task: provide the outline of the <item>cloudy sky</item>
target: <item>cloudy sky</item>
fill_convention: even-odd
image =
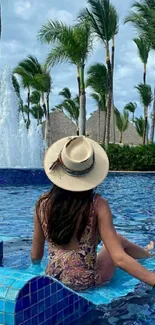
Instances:
[[[87,3],[85,0],[0,0],[2,7],[2,36],[1,47],[0,70],[2,70],[6,64],[13,68],[17,65],[19,61],[25,58],[29,54],[35,55],[43,64],[49,51],[49,46],[38,43],[36,36],[41,25],[45,23],[49,19],[57,19],[69,24],[73,24],[79,12]],[[116,39],[116,53],[115,76],[115,103],[117,108],[122,110],[125,104],[131,101],[137,101],[138,105],[137,115],[142,115],[142,110],[138,95],[133,87],[142,81],[143,67],[137,54],[137,50],[132,38],[136,35],[130,24],[123,26],[124,17],[127,15],[133,1],[131,0],[112,0],[117,9],[120,17],[120,24],[119,33]],[[77,93],[76,74],[76,67],[66,64],[54,67],[51,71],[53,82],[53,90],[51,96],[51,108],[60,103],[61,99],[58,95],[59,91],[64,87],[69,87],[74,95]],[[92,54],[87,63],[86,70],[90,64],[98,62],[105,62],[104,49],[102,44],[97,43]],[[154,74],[155,59],[153,53],[151,53],[148,66],[148,81],[152,86],[155,79]],[[95,104],[89,96],[88,90],[87,109],[88,116],[95,108]]]

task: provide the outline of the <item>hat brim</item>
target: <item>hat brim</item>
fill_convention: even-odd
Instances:
[[[59,187],[66,190],[71,191],[78,192],[90,190],[98,186],[106,177],[108,173],[109,169],[109,161],[106,153],[102,147],[97,143],[91,139],[87,138],[90,142],[94,150],[95,156],[95,163],[93,168],[88,174],[76,177],[69,175],[59,164],[54,170],[50,170],[50,167],[57,159],[66,142],[73,137],[66,137],[60,140],[59,140],[52,145],[47,151],[45,155],[44,162],[44,169],[46,174],[50,181]]]

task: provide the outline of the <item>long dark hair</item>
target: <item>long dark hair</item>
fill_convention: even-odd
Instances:
[[[59,246],[69,244],[71,240],[76,229],[77,222],[79,217],[81,217],[81,222],[77,234],[77,238],[79,241],[83,233],[87,224],[88,219],[90,212],[91,205],[93,201],[94,191],[92,190],[87,191],[83,192],[73,192],[62,189],[54,185],[51,191],[43,196],[38,202],[36,208],[37,215],[39,215],[39,211],[42,200],[44,204],[43,212],[47,222],[47,226],[48,238],[54,243]]]

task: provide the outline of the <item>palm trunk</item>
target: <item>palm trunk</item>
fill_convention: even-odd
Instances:
[[[77,76],[78,88],[79,98],[80,96],[80,69],[81,68],[77,67]]]
[[[106,132],[106,126],[107,114],[107,110],[106,108],[105,115],[105,116],[103,128],[103,144],[105,144]]]
[[[100,144],[100,124],[101,110],[101,103],[99,100],[98,111],[98,141]]]
[[[107,113],[106,130],[106,135],[105,144],[106,150],[107,150],[110,140],[110,130],[111,114],[112,96],[112,73],[110,57],[109,44],[109,42],[107,42],[106,45],[106,61],[108,72],[108,96]]]
[[[50,130],[51,132],[50,128],[51,130],[50,125],[50,120],[49,105],[49,92],[46,97],[47,107],[46,111],[46,115],[45,130],[45,140],[47,144],[47,147],[49,147],[51,143],[51,139],[50,134],[51,134]]]
[[[144,128],[143,141],[143,145],[147,144],[146,143],[147,131],[148,120],[148,116],[147,111],[148,113],[148,109],[145,105],[144,110],[144,115],[145,121]]]
[[[27,97],[27,105],[28,109],[27,116],[27,129],[29,129],[30,123],[30,87],[28,87],[27,92],[28,90]]]
[[[79,135],[85,135],[86,123],[86,97],[85,90],[84,73],[84,64],[82,63],[80,67],[80,105],[79,122]]]
[[[42,93],[42,105],[45,117],[46,117],[47,113],[47,111],[45,101],[44,93]]]
[[[114,86],[114,71],[115,55],[115,38],[113,35],[112,42],[112,56],[111,60],[112,64],[112,103],[111,107],[113,127],[113,138],[112,140],[114,144],[116,140],[115,137],[115,120],[114,105],[114,90],[113,92]]]
[[[146,64],[144,64],[144,68],[143,81],[145,85],[146,83],[146,72],[147,74],[146,68]]]
[[[123,132],[121,132],[120,137],[120,142],[122,145],[123,139]]]
[[[41,124],[40,123],[40,119],[39,110],[37,110],[37,125]]]
[[[150,141],[150,143],[153,143],[154,141],[155,125],[155,87],[154,90],[154,95],[153,108],[152,113],[151,126]]]

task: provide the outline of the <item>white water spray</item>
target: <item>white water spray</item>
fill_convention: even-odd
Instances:
[[[28,132],[21,112],[19,115],[18,104],[18,99],[15,93],[12,83],[12,74],[10,69],[6,67],[3,72],[1,77],[0,86],[0,168],[41,168],[43,159],[44,147],[44,143],[42,135],[42,126],[37,126],[37,122],[32,116],[30,127]]]

